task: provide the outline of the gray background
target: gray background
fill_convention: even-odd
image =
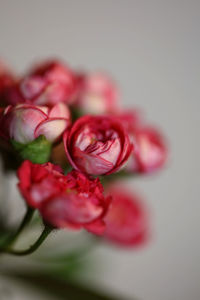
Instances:
[[[166,170],[155,176],[138,179],[135,184],[146,198],[152,215],[153,238],[149,246],[139,251],[127,251],[101,246],[94,254],[105,263],[100,272],[92,275],[88,280],[117,293],[146,300],[198,300],[200,296],[200,273],[199,258],[200,254],[199,231],[200,220],[199,187],[199,157],[200,149],[199,134],[200,92],[199,87],[200,71],[200,1],[191,0],[186,1],[120,0],[67,1],[62,0],[52,1],[36,0],[32,1],[22,0],[0,0],[0,55],[6,59],[19,71],[24,70],[34,59],[57,55],[66,60],[74,67],[84,67],[90,70],[105,69],[115,77],[121,88],[125,107],[134,106],[143,108],[148,119],[162,128],[169,140],[170,158]]]

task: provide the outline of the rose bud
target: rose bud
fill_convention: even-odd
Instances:
[[[128,133],[131,140],[133,139],[134,141],[134,137],[133,136],[136,129],[137,128],[141,127],[143,124],[142,116],[142,112],[138,109],[130,109],[129,111],[125,111],[119,114],[116,114],[116,117],[118,117],[120,122],[122,123],[125,129]]]
[[[1,60],[0,63],[0,105],[3,105],[4,103],[6,90],[13,84],[15,80],[14,76],[10,70],[8,68]]]
[[[63,189],[63,185],[65,181],[64,176],[62,170],[59,166],[48,163],[40,165],[41,164],[34,164],[26,159],[21,165],[17,172],[19,180],[18,186],[22,195],[25,199],[28,205],[33,208],[40,208],[40,207],[44,201],[55,196]]]
[[[33,164],[26,160],[18,170],[19,184],[19,188],[28,205],[39,210],[45,222],[56,228],[72,228],[77,229],[84,228],[96,234],[102,234],[105,228],[103,218],[108,208],[110,201],[110,197],[104,197],[103,192],[103,188],[99,180],[100,179],[90,179],[83,174],[75,170],[64,176],[60,170],[50,163],[42,165]]]
[[[121,168],[128,159],[132,151],[133,147],[129,140],[129,138],[123,127],[116,118],[109,116],[85,116],[78,119],[73,125],[71,129],[64,134],[64,144],[67,156],[69,161],[76,170],[79,170],[85,173],[95,175],[107,175],[117,171]]]
[[[47,140],[53,142],[59,138],[70,123],[70,114],[69,110],[66,105],[61,103],[56,105],[50,109],[44,106],[36,106],[25,104],[20,104],[14,107],[10,106],[5,109],[2,121],[1,122],[7,125],[7,129],[9,134],[9,138],[13,140],[22,144],[26,144],[36,139],[41,135],[45,136]]]
[[[71,70],[67,66],[60,62],[55,60],[50,60],[42,63],[31,70],[31,72],[8,90],[6,99],[8,104],[15,105],[19,103],[25,103],[37,105],[48,105],[52,106],[60,102],[64,102],[70,104],[73,99],[76,88],[76,80],[74,75]]]
[[[139,196],[126,190],[128,188],[119,184],[118,186],[115,184],[107,190],[108,194],[112,194],[112,201],[110,205],[107,213],[104,219],[106,226],[104,234],[104,238],[109,241],[119,246],[128,246],[130,247],[142,245],[148,239],[149,233],[149,228],[148,215],[145,207]]]
[[[51,108],[43,106],[37,106],[25,104],[20,104],[14,107],[8,106],[0,116],[0,137],[7,141],[9,144],[9,141],[22,159],[28,159],[36,163],[43,163],[48,162],[51,152],[52,143],[57,141],[62,135],[65,130],[70,124],[70,114],[69,110],[65,104],[60,103]]]
[[[144,124],[139,111],[135,110],[134,111],[126,112],[117,116],[123,125],[126,131],[128,132],[130,140],[134,143],[135,147],[134,152],[130,157],[126,166],[126,170],[130,172],[150,173],[159,169],[162,168],[166,161],[167,157],[167,151],[166,144],[164,138],[159,131],[159,130]]]
[[[162,168],[166,162],[167,156],[167,150],[164,139],[160,132],[156,129],[151,127],[143,127],[141,128],[137,128],[134,133],[135,151],[131,156],[126,167],[128,171],[132,172],[151,173]]]
[[[77,99],[76,97],[75,107],[79,109],[83,114],[107,114],[115,112],[118,110],[118,103],[119,93],[117,88],[114,82],[106,75],[99,73],[92,74],[85,74],[77,76],[78,86]]]

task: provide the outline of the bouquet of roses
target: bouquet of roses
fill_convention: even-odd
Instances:
[[[23,256],[35,252],[50,233],[56,229],[79,230],[85,230],[100,242],[107,241],[116,245],[127,247],[135,247],[142,244],[147,240],[149,232],[149,224],[146,209],[143,202],[138,195],[130,192],[122,181],[129,178],[154,172],[162,168],[166,161],[167,152],[165,141],[159,130],[145,123],[138,110],[125,110],[121,109],[119,92],[115,84],[106,74],[96,73],[79,72],[72,70],[64,63],[57,60],[48,60],[35,65],[23,76],[17,76],[0,62],[0,152],[3,160],[5,173],[8,170],[16,171],[18,178],[18,188],[26,204],[27,211],[19,227],[8,235],[0,240],[0,254],[4,253]],[[24,230],[33,217],[35,211],[39,212],[38,216],[42,219],[43,229],[34,243],[26,249],[16,249],[15,242],[19,236],[23,235]]]

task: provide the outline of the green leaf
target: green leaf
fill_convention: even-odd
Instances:
[[[27,159],[34,163],[42,164],[48,161],[50,157],[52,145],[45,137],[45,136],[42,135],[38,137],[38,138],[31,142],[26,144],[22,144],[13,140],[11,142],[16,151],[17,151],[22,159],[25,160]]]

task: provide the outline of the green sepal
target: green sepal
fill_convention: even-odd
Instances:
[[[11,140],[11,142],[16,151],[17,151],[22,159],[25,160],[27,159],[34,163],[42,164],[48,162],[51,154],[52,145],[51,142],[48,141],[45,136],[42,135],[33,141],[29,143],[25,144],[20,143],[14,140]]]

